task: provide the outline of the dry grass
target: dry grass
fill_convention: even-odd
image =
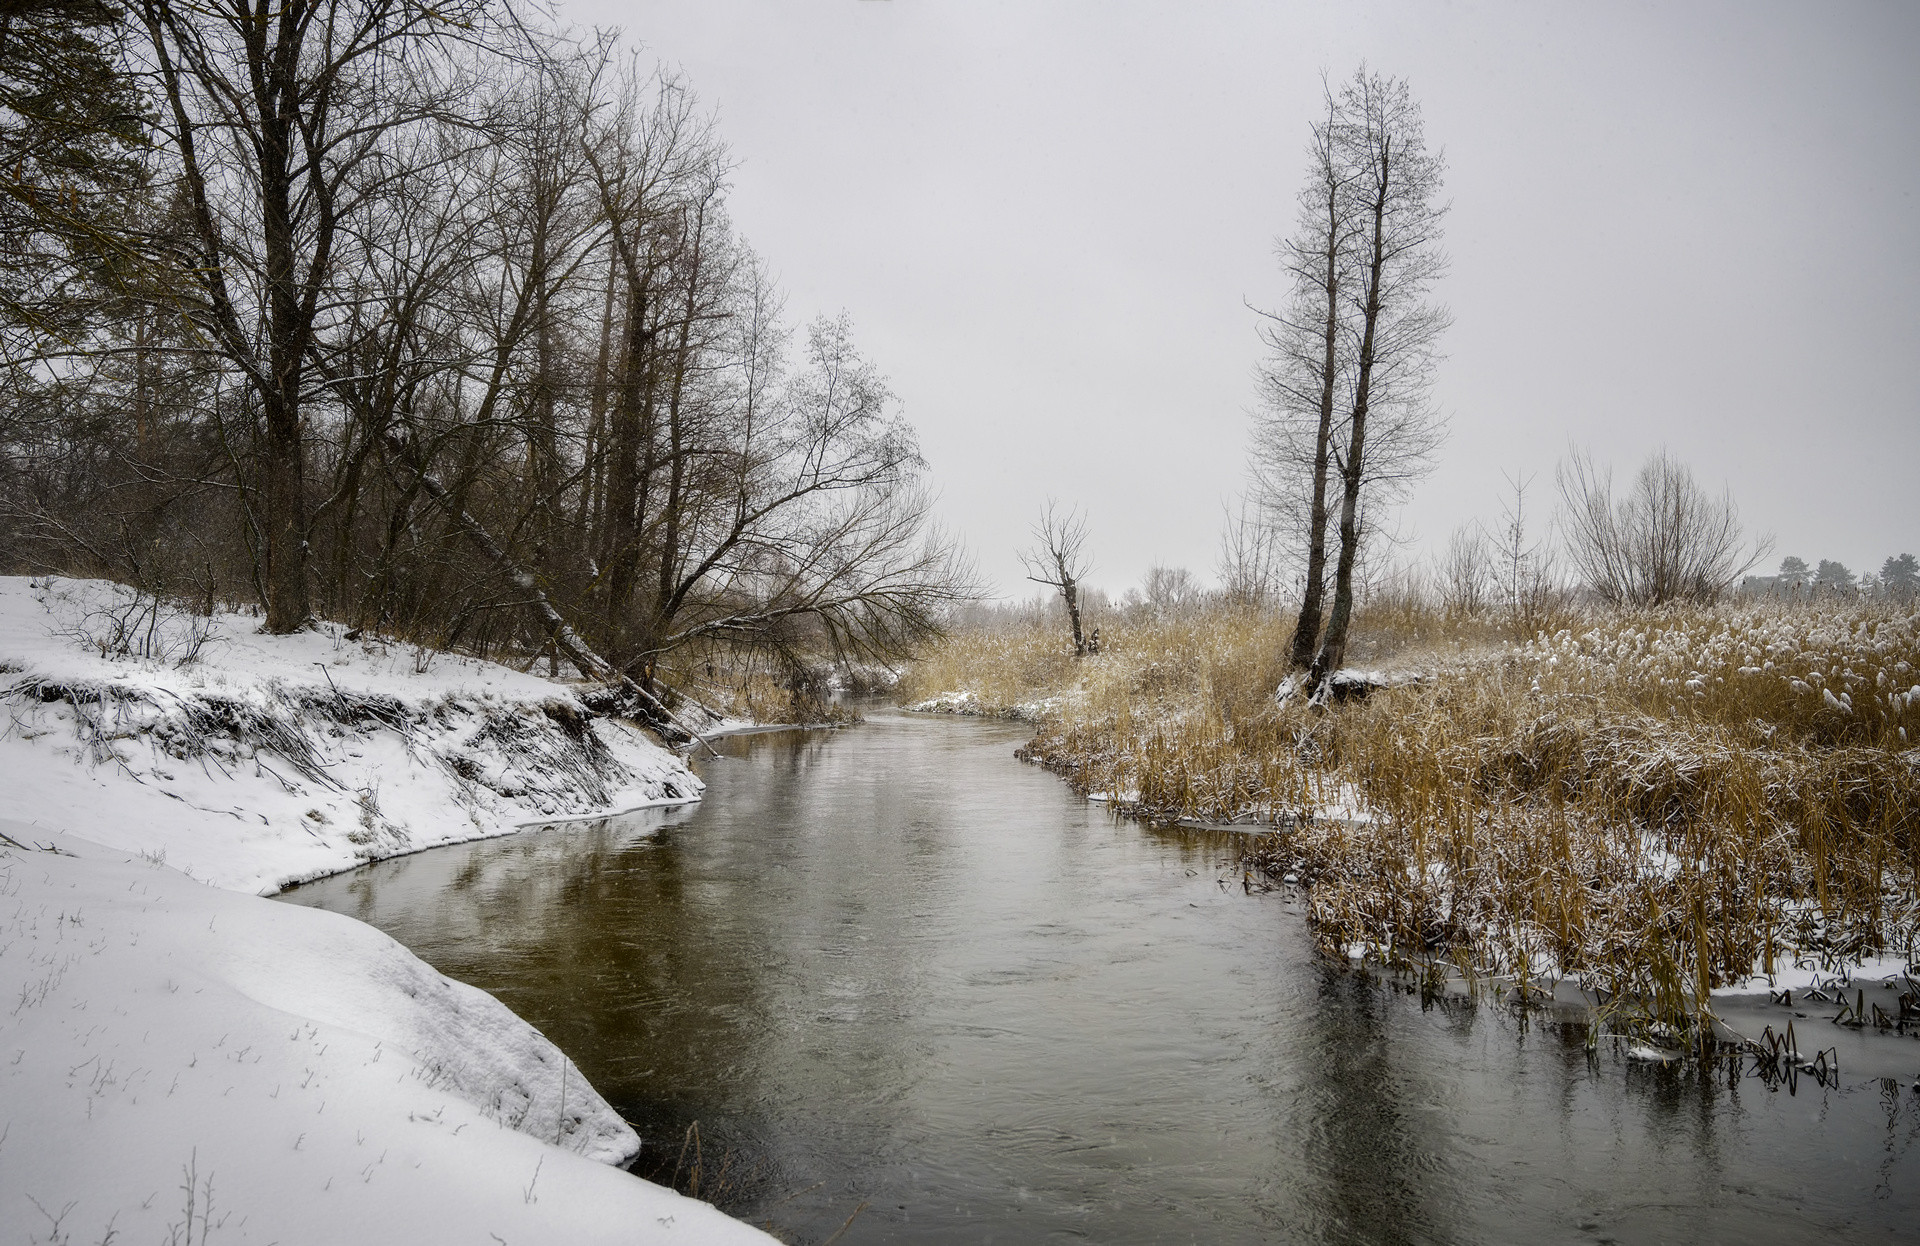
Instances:
[[[971,628],[954,631],[941,643],[920,656],[906,671],[898,690],[904,701],[917,701],[951,691],[971,692],[988,713],[1004,713],[1031,701],[1061,694],[1073,687],[1084,671],[1105,665],[1097,658],[1091,663],[1076,662],[1069,640],[1059,626],[1022,621],[995,628]]]
[[[820,670],[797,669],[760,659],[751,653],[716,649],[672,654],[661,668],[661,679],[680,694],[674,707],[687,724],[704,731],[712,719],[734,718],[762,724],[843,724],[859,720],[856,711],[833,700],[827,684],[824,663]]]
[[[1284,827],[1266,859],[1309,880],[1313,927],[1330,950],[1358,945],[1393,963],[1451,962],[1470,975],[1568,973],[1671,1019],[1697,1014],[1709,988],[1798,959],[1831,968],[1885,950],[1914,956],[1920,874],[1920,614],[1892,607],[1749,606],[1587,615],[1525,643],[1500,639],[1497,621],[1451,619],[1410,602],[1362,618],[1359,652],[1427,679],[1326,711],[1272,701],[1288,626],[1271,618],[1221,611],[1112,631],[1106,653],[1075,664],[1056,633],[960,636],[909,677],[916,691],[968,687],[994,705],[1058,697],[1027,752],[1084,790],[1116,793],[1126,811],[1160,820],[1265,821]]]

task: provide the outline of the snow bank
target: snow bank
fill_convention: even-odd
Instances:
[[[950,714],[959,716],[996,718],[1027,722],[1036,722],[1059,707],[1063,697],[1042,698],[1007,706],[994,706],[982,701],[975,692],[968,690],[953,690],[901,707],[905,712]]]
[[[384,935],[350,918],[247,896],[401,852],[507,832],[525,823],[697,799],[703,787],[679,759],[625,726],[593,718],[565,687],[494,664],[351,638],[339,627],[271,638],[245,615],[198,620],[107,582],[0,579],[0,940],[0,1243],[127,1241],[746,1242],[770,1239],[711,1208],[619,1171],[640,1141],[555,1046],[486,993],[443,977]]]
[[[593,717],[565,687],[505,666],[370,640],[352,640],[338,626],[286,636],[261,635],[256,618],[216,615],[208,637],[205,622],[151,607],[122,587],[98,581],[40,582],[0,576],[0,760],[9,816],[123,850],[157,856],[193,877],[232,889],[266,892],[382,857],[510,831],[530,822],[697,799],[703,787],[681,760],[624,725]]]
[[[711,1208],[608,1166],[637,1152],[638,1139],[551,1043],[486,993],[444,978],[380,932],[345,917],[203,886],[151,861],[8,821],[0,834],[61,849],[35,852],[0,843],[0,1241],[426,1242],[763,1242],[771,1239]]]

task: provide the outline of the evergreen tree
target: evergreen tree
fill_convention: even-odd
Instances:
[[[1880,578],[1881,587],[1890,596],[1903,601],[1911,601],[1920,595],[1920,563],[1912,553],[1904,553],[1898,556],[1886,559],[1881,569]]]
[[[1856,589],[1855,576],[1844,564],[1831,560],[1821,559],[1813,579],[1813,587],[1817,590],[1835,593],[1850,593]]]

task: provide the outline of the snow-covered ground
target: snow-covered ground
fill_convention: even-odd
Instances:
[[[983,702],[976,692],[954,689],[901,707],[904,711],[914,713],[939,713],[970,717],[1002,718],[1015,721],[1036,722],[1059,707],[1063,699],[1057,696],[1037,699],[1000,708]]]
[[[417,1241],[530,1242],[769,1241],[750,1226],[612,1167],[636,1154],[638,1139],[555,1046],[486,993],[443,977],[385,935],[351,919],[248,895],[394,853],[509,831],[526,822],[696,798],[702,788],[681,761],[629,729],[592,718],[565,688],[497,665],[350,640],[335,629],[268,638],[245,616],[221,616],[194,661],[182,662],[205,627],[103,584],[0,579],[0,1214],[0,1243]]]
[[[58,581],[49,586],[0,576],[0,766],[8,817],[165,860],[179,870],[222,887],[264,892],[399,853],[508,832],[526,823],[697,799],[703,787],[681,760],[628,727],[592,717],[566,687],[501,665],[348,636],[337,625],[289,636],[263,636],[251,616],[217,615],[196,659],[182,664],[195,622],[164,611],[148,641],[141,604],[124,589],[96,581]],[[159,656],[115,656],[129,615],[138,634],[130,646]]]
[[[638,1140],[555,1047],[488,994],[442,977],[383,934],[346,917],[205,886],[154,862],[6,821],[0,833],[43,850],[0,849],[0,1242],[305,1242],[743,1242],[769,1239],[711,1208],[608,1166],[634,1155]]]

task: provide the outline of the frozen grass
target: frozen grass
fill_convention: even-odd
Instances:
[[[1832,970],[1879,952],[1913,958],[1920,864],[1920,613],[1884,606],[1739,606],[1568,616],[1560,631],[1507,641],[1497,620],[1453,617],[1397,599],[1360,620],[1362,660],[1423,675],[1423,681],[1323,711],[1273,700],[1288,623],[1248,612],[1216,610],[1109,630],[1105,653],[1075,664],[1056,629],[960,636],[909,674],[908,696],[966,689],[986,707],[1055,698],[1026,754],[1066,776],[1080,791],[1116,794],[1117,808],[1157,820],[1272,822],[1283,828],[1260,858],[1309,882],[1312,925],[1328,950],[1420,965],[1447,960],[1469,975],[1567,975],[1670,1020],[1697,1015],[1710,989],[1801,962]]]

